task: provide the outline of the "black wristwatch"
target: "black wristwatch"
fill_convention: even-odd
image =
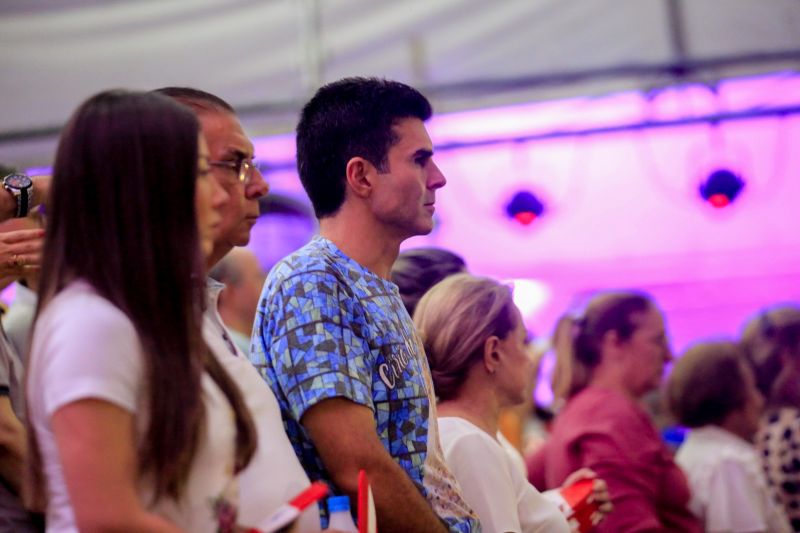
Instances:
[[[29,211],[31,200],[33,183],[30,177],[21,173],[13,173],[3,177],[3,187],[15,197],[17,207],[15,217],[26,217]]]

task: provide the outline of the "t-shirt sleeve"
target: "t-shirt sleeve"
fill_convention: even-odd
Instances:
[[[759,490],[748,476],[742,465],[732,460],[721,461],[713,473],[709,487],[708,502],[706,510],[706,531],[710,533],[747,533],[768,531],[766,518],[758,507],[758,503],[764,500],[763,496],[759,494]]]
[[[502,454],[507,453],[479,434],[463,434],[447,448],[445,460],[457,480],[465,501],[477,514],[485,531],[508,532],[522,532],[517,506],[517,497],[509,470],[509,465]]]
[[[130,321],[117,308],[97,298],[83,304],[80,309],[62,307],[54,313],[48,313],[37,327],[37,335],[42,335],[42,342],[32,357],[41,357],[41,363],[37,366],[41,373],[41,383],[45,411],[48,417],[65,405],[84,399],[97,399],[110,402],[130,412],[135,412],[142,376],[142,364],[140,342]]]
[[[350,295],[331,272],[315,271],[290,276],[273,289],[266,289],[262,297],[263,309],[259,314],[261,320],[256,325],[257,340],[251,358],[258,368],[261,358],[269,358],[267,365],[275,371],[269,376],[286,397],[294,418],[299,421],[308,409],[323,400],[342,397],[375,410],[372,401],[372,365],[369,345],[353,326],[360,308],[357,300]]]

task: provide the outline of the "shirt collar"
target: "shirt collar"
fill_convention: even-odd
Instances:
[[[738,448],[744,448],[749,450],[753,447],[749,442],[731,432],[714,425],[707,425],[702,427],[693,429],[690,433],[690,438],[693,434],[695,438],[699,438],[705,440],[712,440],[721,443],[725,443]]]
[[[220,292],[225,288],[225,284],[222,283],[208,276],[207,281],[207,292],[209,301],[215,305],[218,299]]]

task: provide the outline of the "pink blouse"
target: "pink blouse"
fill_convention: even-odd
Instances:
[[[640,406],[622,393],[595,387],[589,387],[571,399],[556,418],[550,437],[539,451],[528,460],[529,481],[542,491],[560,486],[569,474],[582,467],[592,468],[607,484],[615,510],[594,530],[600,533],[663,532],[700,533],[703,529],[688,508],[690,493],[686,478],[674,461],[648,416]]]

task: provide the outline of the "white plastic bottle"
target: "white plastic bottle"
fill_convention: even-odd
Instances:
[[[358,529],[353,520],[350,511],[350,504],[348,496],[334,496],[328,498],[327,502],[329,514],[329,528],[346,532],[358,533]]]

